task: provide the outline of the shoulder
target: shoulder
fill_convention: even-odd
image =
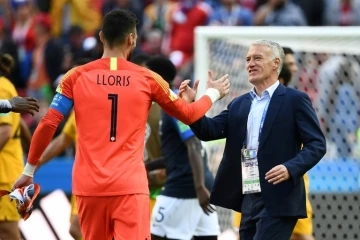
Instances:
[[[0,77],[0,89],[2,92],[6,92],[10,95],[12,95],[8,97],[12,97],[17,95],[17,93],[15,87],[11,81],[5,77],[1,76],[3,77]]]
[[[286,88],[286,94],[290,96],[290,97],[299,98],[303,97],[308,96],[307,93],[301,91],[293,88],[286,87],[285,90]]]
[[[235,98],[230,102],[229,106],[233,107],[238,105],[239,104],[240,104],[245,100],[250,98],[251,99],[250,93],[246,93],[242,95]]]

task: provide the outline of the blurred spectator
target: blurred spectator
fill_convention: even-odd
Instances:
[[[318,97],[315,105],[319,111],[317,113],[320,120],[321,126],[325,135],[328,140],[328,144],[333,146],[337,149],[336,153],[331,153],[331,155],[340,156],[355,157],[356,151],[357,132],[360,120],[360,84],[359,80],[360,70],[360,65],[353,57],[348,55],[344,56],[337,55],[331,57],[320,66],[317,82]]]
[[[101,58],[103,53],[103,45],[101,41],[100,40],[99,34],[100,30],[97,30],[94,35],[93,37],[89,37],[85,39],[83,43],[83,47],[85,51],[85,57],[91,59],[91,61],[94,60]]]
[[[51,37],[51,18],[46,13],[41,13],[34,18],[35,26],[36,46],[34,50],[33,57],[33,66],[30,77],[28,83],[28,95],[45,102],[50,103],[53,97],[54,89],[55,88],[51,85],[62,72],[63,54],[63,47],[55,39]]]
[[[8,30],[11,28],[11,9],[9,7],[9,1],[7,0],[0,0],[0,16],[2,17],[4,26],[5,29]]]
[[[246,8],[252,10],[250,11],[255,12],[257,4],[257,0],[239,0],[237,1],[241,4],[240,5]]]
[[[311,26],[319,26],[323,25],[324,19],[325,5],[325,1],[327,0],[315,0],[317,1],[311,0],[301,0],[298,5],[302,8],[306,17],[308,25]]]
[[[128,10],[135,14],[138,20],[139,20],[139,24],[137,26],[138,31],[140,30],[142,25],[143,9],[143,1],[141,0],[107,0],[104,4],[102,9],[103,17],[107,13],[113,10],[118,9]]]
[[[145,33],[145,40],[143,44],[142,45],[142,51],[150,55],[157,55],[161,54],[161,47],[163,36],[163,34],[161,30],[157,29],[152,29],[154,30],[149,30],[146,32]]]
[[[307,23],[302,9],[298,6],[287,0],[268,0],[265,4],[260,7],[255,14],[254,21],[255,25],[274,26],[303,26],[307,25]]]
[[[325,13],[325,22],[324,20],[325,25],[338,26],[343,26],[360,25],[360,1],[358,0],[327,0],[327,3]]]
[[[6,33],[3,19],[0,16],[0,52],[4,54],[9,54],[13,58],[14,62],[13,70],[11,72],[9,76],[8,76],[12,83],[14,84],[15,88],[19,88],[26,87],[22,83],[20,79],[20,74],[19,63],[17,46],[16,45],[11,38],[6,35]]]
[[[33,11],[32,7],[31,0],[10,0],[11,9],[14,13],[15,23],[12,32],[12,37],[18,47],[18,52],[20,67],[21,86],[25,86],[30,74],[31,70],[32,52],[35,46],[35,37],[34,30]]]
[[[74,61],[75,61],[80,58],[83,58],[85,53],[85,51],[83,47],[84,35],[83,29],[79,26],[78,25],[74,25],[73,27],[72,25],[68,33],[69,45],[72,57]]]
[[[156,29],[165,30],[165,26],[169,23],[170,19],[170,14],[175,5],[176,4],[169,0],[154,0],[154,2],[146,7],[144,11],[143,24],[143,30],[145,33],[150,30],[155,28]]]
[[[180,67],[188,61],[192,59],[193,55],[194,47],[194,31],[195,27],[200,26],[206,25],[209,17],[212,11],[210,6],[206,3],[199,0],[181,0],[176,6],[173,11],[171,15],[171,20],[169,28],[164,40],[164,48],[163,50],[165,54],[169,54],[169,57],[176,67]]]
[[[75,25],[80,26],[87,35],[92,35],[96,29],[100,28],[101,22],[101,5],[98,4],[99,0],[51,0],[50,16],[51,16],[53,24],[52,28],[52,32],[54,36],[59,36],[63,33],[67,33],[71,26]]]
[[[211,15],[210,17],[210,21],[209,25],[214,25],[235,26],[252,26],[253,16],[252,12],[248,9],[241,6],[240,5],[237,1],[238,0],[221,0],[221,6],[216,9],[215,10]]]

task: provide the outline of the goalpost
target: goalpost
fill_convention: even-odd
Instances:
[[[321,127],[327,139],[327,153],[319,165],[310,171],[310,193],[320,193],[336,195],[343,194],[359,194],[358,178],[359,174],[360,152],[357,132],[360,127],[360,27],[220,27],[197,27],[195,31],[195,74],[194,79],[200,79],[200,83],[197,98],[204,94],[205,90],[208,70],[212,70],[214,74],[214,80],[228,72],[231,85],[230,93],[223,99],[215,103],[207,114],[210,117],[215,116],[225,109],[232,99],[250,91],[252,85],[247,82],[246,62],[245,58],[249,47],[252,42],[259,39],[265,39],[274,41],[285,47],[289,47],[294,50],[299,70],[292,79],[289,87],[293,87],[308,93],[317,112]],[[215,173],[221,160],[225,140],[204,143],[208,152],[210,169]],[[345,239],[345,235],[351,236],[355,228],[347,228],[345,219],[331,219],[334,225],[331,231],[336,234],[346,234],[337,239]],[[224,209],[218,209],[219,219],[222,230],[232,227],[232,212]],[[317,239],[336,239],[328,235],[330,230],[320,224],[313,227]],[[337,216],[355,214],[347,209],[340,207],[332,210]],[[323,216],[323,210],[313,204],[314,212]],[[332,204],[333,197],[322,201]],[[337,228],[337,220],[339,223],[342,228]],[[357,212],[355,219],[359,217]],[[321,220],[318,216],[317,221]]]

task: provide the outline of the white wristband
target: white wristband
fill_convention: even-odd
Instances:
[[[35,169],[36,166],[28,163],[27,162],[25,166],[22,174],[30,177],[33,177]]]
[[[208,88],[205,93],[205,95],[209,96],[212,102],[213,103],[220,99],[220,94],[219,90],[218,90],[214,88]]]
[[[0,100],[0,107],[3,108],[8,109],[12,109],[12,107],[9,101],[10,100]]]

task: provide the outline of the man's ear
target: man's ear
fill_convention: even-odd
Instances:
[[[274,63],[274,69],[279,69],[280,67],[281,62],[279,58],[275,58]]]
[[[104,39],[102,31],[99,32],[100,41],[104,44]]]
[[[135,44],[135,38],[134,33],[130,33],[127,38],[128,43],[131,47],[132,46]]]

